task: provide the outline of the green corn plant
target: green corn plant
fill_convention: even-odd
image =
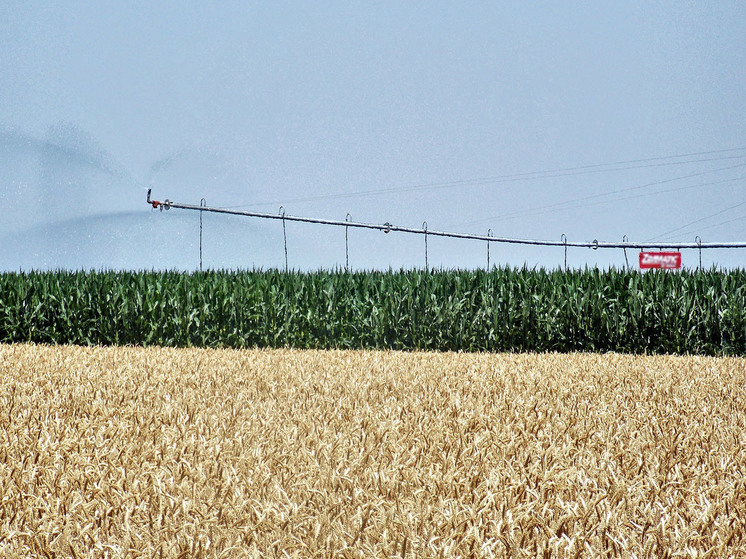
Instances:
[[[236,347],[368,348],[471,351],[613,351],[637,353],[686,353],[744,355],[746,349],[746,272],[716,270],[642,273],[623,270],[550,271],[537,269],[496,268],[470,271],[457,270],[368,272],[324,271],[305,273],[274,270],[179,272],[37,272],[0,274],[0,342]]]

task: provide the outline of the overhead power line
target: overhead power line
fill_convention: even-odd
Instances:
[[[693,225],[712,218],[723,214],[733,210],[746,204],[746,202],[742,202],[734,206],[729,207],[725,209],[701,218],[697,219],[677,228],[667,231],[648,240],[654,240],[666,237],[672,233],[678,232],[686,229]]]
[[[713,218],[733,210],[739,207],[746,205],[746,201],[729,207],[704,217],[697,219],[677,228],[670,230],[649,239],[649,241],[654,241],[657,239],[665,238],[674,233],[687,229],[693,225]],[[737,218],[706,227],[703,229],[708,229],[736,221],[743,218]]]
[[[423,183],[398,187],[389,187],[327,194],[305,197],[279,199],[272,201],[246,203],[230,206],[230,208],[246,208],[295,203],[302,203],[361,197],[476,186],[503,183],[575,176],[589,174],[614,172],[646,168],[693,164],[746,158],[746,147],[721,150],[715,150],[606,163],[552,169],[546,170],[451,181]],[[743,152],[738,155],[723,155],[721,154]],[[684,159],[698,156],[701,159]],[[718,157],[700,157],[722,155]],[[671,161],[675,159],[683,159],[679,161]]]
[[[645,193],[627,197],[604,200],[599,199],[662,185],[677,181],[703,176],[709,174],[746,167],[746,163],[709,170],[648,183],[601,193],[593,194],[564,201],[532,207],[525,210],[511,212],[461,223],[461,225],[472,225],[513,219],[563,210],[583,208],[605,203],[611,203],[655,195],[674,192],[740,180],[744,180],[744,176],[705,183],[700,183],[671,189]]]
[[[731,219],[703,228],[703,230],[707,230],[723,226],[724,225],[732,223],[746,219],[746,215],[743,215],[736,218]]]

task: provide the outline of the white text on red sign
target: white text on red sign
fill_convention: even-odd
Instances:
[[[641,252],[639,256],[639,265],[641,269],[680,269],[682,264],[681,252]]]

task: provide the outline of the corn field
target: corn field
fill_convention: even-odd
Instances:
[[[664,557],[746,557],[746,360],[741,358],[570,354],[528,354],[196,349],[14,345],[0,345],[0,556],[5,557]]]
[[[579,351],[680,354],[746,355],[746,271],[695,271],[648,273],[615,270],[555,271],[497,268],[487,271],[316,272],[312,273],[268,271],[217,271],[189,274],[170,272],[41,272],[0,274],[0,343],[24,342],[89,345],[154,345],[179,347],[389,349],[455,351]]]

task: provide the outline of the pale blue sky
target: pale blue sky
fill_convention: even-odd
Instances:
[[[735,2],[224,2],[219,4],[172,2],[6,2],[0,6],[0,195],[7,216],[0,228],[0,269],[61,267],[172,268],[194,269],[198,264],[198,216],[187,212],[152,212],[144,203],[148,185],[156,197],[197,204],[203,196],[209,204],[276,213],[283,204],[288,214],[372,222],[446,230],[556,240],[564,233],[572,240],[693,241],[746,241],[746,4]],[[205,266],[222,267],[285,265],[280,223],[205,215]],[[350,263],[356,267],[396,268],[423,265],[422,238],[350,231]],[[344,265],[344,231],[288,223],[288,253],[291,267],[314,268]],[[484,244],[429,239],[429,262],[438,267],[477,267],[487,263]],[[564,260],[561,250],[492,245],[492,262],[555,267]],[[624,253],[570,250],[569,265],[624,265]],[[746,266],[746,251],[704,253],[704,265]],[[696,253],[684,252],[684,266],[697,265]],[[599,165],[582,171],[545,172]]]

